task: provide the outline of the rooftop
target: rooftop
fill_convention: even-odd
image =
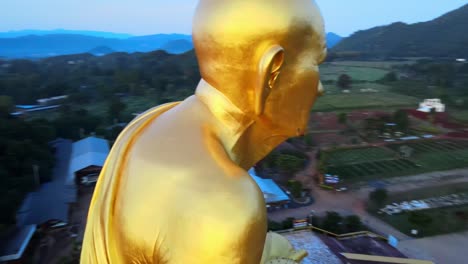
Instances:
[[[26,248],[34,234],[36,230],[36,225],[30,225],[21,228],[17,228],[8,233],[6,236],[1,238],[0,243],[0,262],[7,261],[16,260],[21,258]]]
[[[258,176],[257,175],[254,168],[249,169],[249,173],[261,190],[263,192],[265,200],[267,204],[272,203],[276,203],[280,202],[289,201],[290,199],[286,193],[271,179],[264,179]]]
[[[93,137],[89,137],[73,143],[69,172],[69,176],[67,180],[67,184],[74,185],[74,173],[81,170],[91,166],[103,166],[107,157],[109,152],[109,148],[108,141],[104,139]]]
[[[49,220],[59,220],[63,222],[68,222],[68,213],[69,203],[76,201],[76,189],[72,186],[65,185],[68,172],[68,163],[71,151],[72,142],[69,140],[61,139],[54,141],[52,145],[56,148],[55,157],[56,155],[56,164],[53,173],[52,181],[41,185],[36,191],[28,194],[24,200],[20,208],[17,212],[17,225],[19,226],[43,224]]]
[[[308,256],[300,263],[305,264],[339,264],[343,263],[339,258],[335,256],[325,243],[314,233],[305,229],[304,231],[299,231],[285,234],[281,234],[288,239],[296,250],[305,250],[308,252]]]

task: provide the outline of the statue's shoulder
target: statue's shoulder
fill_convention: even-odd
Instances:
[[[173,108],[181,103],[180,101],[176,102],[172,102],[159,105],[148,110],[140,114],[134,119],[130,122],[127,128],[129,128],[141,125],[143,123],[148,120],[152,120],[158,117],[162,114]]]

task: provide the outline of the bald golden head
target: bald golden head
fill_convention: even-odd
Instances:
[[[193,38],[196,52],[198,57],[202,75],[206,80],[214,78],[213,74],[230,71],[246,70],[255,71],[257,65],[254,63],[270,45],[280,45],[287,51],[286,58],[296,59],[300,53],[312,48],[317,54],[309,54],[301,59],[320,59],[324,57],[326,48],[325,41],[323,20],[317,7],[312,0],[200,0],[194,19],[193,28]]]
[[[308,94],[301,94],[303,98],[314,98],[302,103],[301,111],[309,112],[315,97],[318,84],[318,66],[324,59],[326,55],[326,46],[323,20],[319,10],[314,1],[310,0],[200,0],[196,12],[193,23],[193,40],[202,78],[222,92],[247,113],[252,113],[280,121],[284,117],[276,116],[279,109],[289,115],[298,115],[299,111],[287,111],[300,101],[286,103],[282,98],[297,92],[292,86],[304,89],[301,93],[305,93],[308,88]],[[292,130],[304,129],[302,124]],[[304,122],[305,114],[298,118]]]

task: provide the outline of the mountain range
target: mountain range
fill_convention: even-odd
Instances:
[[[142,36],[132,36],[128,34],[123,34],[107,32],[91,31],[79,31],[57,30],[48,31],[32,30],[27,30],[23,31],[13,31],[0,33],[0,57],[13,58],[40,58],[81,53],[90,53],[94,55],[103,55],[115,52],[147,52],[155,50],[163,50],[169,53],[175,54],[179,54],[193,49],[192,39],[190,35],[178,34],[161,34]],[[327,39],[330,47],[332,47],[341,40],[341,37],[333,33],[327,33]]]
[[[357,32],[349,37],[344,39],[331,50],[335,53],[357,53],[367,57],[437,57],[468,58],[468,4],[464,6],[430,21],[413,24],[406,24],[400,22],[385,26],[381,26]]]
[[[0,38],[0,57],[13,58],[39,58],[88,52],[97,55],[104,55],[113,52],[147,52],[160,49],[172,53],[183,53],[193,48],[191,37],[190,35],[176,34],[161,34],[123,38],[115,38],[99,37],[91,35],[73,34],[65,34],[26,35],[8,38]],[[115,33],[109,33],[110,35]]]
[[[36,30],[29,29],[25,30],[20,30],[14,31],[0,32],[0,38],[12,38],[25,36],[32,35],[42,36],[46,35],[63,34],[70,34],[90,36],[108,38],[126,39],[127,38],[134,37],[134,35],[123,33],[118,33],[98,31],[80,30],[68,30],[64,29],[44,30]]]

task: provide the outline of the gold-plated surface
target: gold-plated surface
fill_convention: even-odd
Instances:
[[[310,0],[200,0],[194,20],[193,39],[202,77],[194,95],[179,103],[168,104],[154,108],[136,118],[121,134],[114,145],[99,178],[90,207],[80,263],[264,263],[273,258],[288,258],[298,262],[305,253],[293,251],[288,242],[277,236],[268,235],[264,196],[246,171],[287,138],[304,134],[310,110],[319,92],[318,64],[327,56],[322,18],[316,4]],[[267,245],[284,245],[274,247],[267,250]]]

